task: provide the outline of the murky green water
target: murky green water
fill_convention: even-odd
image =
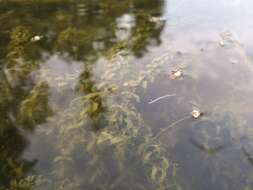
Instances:
[[[252,61],[253,3],[249,0],[194,0],[190,2],[185,0],[127,0],[119,1],[107,0],[103,1],[89,0],[44,0],[38,1],[22,0],[16,1],[0,0],[0,186],[0,190],[81,190],[85,189],[92,190],[156,190],[253,190],[253,68]],[[204,113],[195,120],[191,115],[193,109]],[[173,77],[172,71],[181,71],[183,76]]]

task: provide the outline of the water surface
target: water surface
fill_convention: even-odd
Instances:
[[[252,39],[253,26],[251,22],[253,4],[250,0],[216,1],[200,0],[189,1],[183,0],[135,1],[129,0],[116,2],[109,0],[103,2],[90,0],[70,1],[51,0],[38,2],[22,0],[23,1],[0,1],[0,90],[0,190],[49,189],[95,189],[137,189],[230,190],[253,190],[253,90]],[[178,69],[182,70],[183,76],[175,80],[170,79],[171,72]],[[199,109],[203,114],[199,119],[193,119],[190,114],[193,109]],[[155,100],[166,95],[171,95],[166,98]]]

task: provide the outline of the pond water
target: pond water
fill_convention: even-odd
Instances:
[[[47,190],[51,189],[74,190],[114,190],[118,189],[135,190],[253,190],[253,63],[252,19],[253,0],[194,0],[190,2],[186,0],[129,0],[119,1],[107,0],[103,1],[91,0],[43,0],[39,1],[21,0],[0,0],[0,186],[0,190]],[[190,115],[194,109],[202,113],[195,119]],[[179,76],[175,76],[175,71],[180,71]]]

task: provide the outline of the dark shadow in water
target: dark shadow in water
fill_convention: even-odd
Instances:
[[[253,156],[247,151],[245,147],[242,147],[242,151],[244,155],[247,159],[251,166],[252,165],[253,167]]]
[[[215,155],[222,151],[226,148],[229,147],[230,144],[226,144],[220,145],[216,147],[212,148],[213,147],[209,147],[204,144],[199,143],[197,140],[192,137],[191,136],[190,140],[189,140],[192,145],[201,151],[205,153],[206,153],[211,156],[211,155]]]

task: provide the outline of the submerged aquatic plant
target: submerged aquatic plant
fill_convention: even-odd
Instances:
[[[18,119],[19,124],[20,123],[27,128],[32,128],[35,124],[39,124],[44,122],[46,118],[52,115],[52,111],[48,104],[48,94],[49,94],[48,90],[48,86],[46,83],[40,82],[32,89],[30,93],[21,103],[19,112],[17,117]]]
[[[145,66],[145,69],[139,72],[135,69],[137,73],[132,73],[134,65],[130,63],[127,57],[122,58],[122,53],[120,52],[113,57],[107,65],[104,73],[93,88],[85,87],[86,92],[91,92],[71,101],[65,110],[51,119],[51,129],[44,132],[48,135],[55,135],[56,149],[60,152],[54,159],[55,166],[47,177],[52,181],[48,183],[49,187],[60,187],[63,189],[75,189],[79,188],[96,189],[123,189],[127,187],[129,189],[165,189],[169,183],[168,174],[170,163],[165,153],[163,146],[158,141],[154,141],[150,127],[146,124],[136,106],[140,99],[137,94],[137,89],[142,88],[147,88],[150,83],[154,80],[155,75],[160,72],[160,67],[168,58],[168,54],[162,57]],[[99,130],[93,131],[94,119]],[[95,113],[101,116],[98,118],[93,118]]]
[[[10,182],[10,188],[9,186],[8,190],[31,190],[35,187],[41,185],[43,183],[43,179],[42,176],[38,176],[32,175],[27,177],[17,180],[19,179],[15,179]],[[4,190],[5,189],[0,187],[0,190]]]
[[[166,189],[167,181],[167,174],[170,164],[163,148],[159,143],[152,140],[152,134],[150,129],[143,119],[136,106],[140,100],[136,89],[146,89],[155,78],[155,74],[159,73],[159,66],[163,63],[164,57],[148,65],[139,73],[131,62],[125,62],[127,58],[122,56],[122,50],[127,48],[134,54],[140,56],[146,51],[151,41],[160,44],[159,38],[163,25],[157,25],[149,21],[149,14],[161,15],[161,1],[152,4],[152,9],[146,6],[146,2],[128,1],[115,3],[108,1],[98,3],[91,0],[86,0],[82,3],[91,9],[84,14],[90,14],[85,18],[80,19],[73,10],[79,2],[67,2],[63,5],[53,0],[51,5],[46,1],[28,3],[31,8],[31,13],[28,18],[23,8],[26,1],[19,2],[22,8],[16,8],[12,13],[19,15],[12,19],[8,15],[8,20],[3,29],[11,32],[5,43],[9,44],[3,54],[5,58],[4,73],[10,83],[6,89],[0,92],[1,96],[0,103],[8,104],[11,109],[3,109],[5,113],[1,125],[11,128],[23,139],[25,129],[33,129],[39,123],[40,135],[48,135],[55,140],[53,146],[57,152],[45,176],[49,179],[42,189],[68,189],[118,189],[122,188],[135,189]],[[46,80],[34,80],[32,74],[39,74],[35,71],[44,63],[40,53],[45,51],[51,54],[60,53],[67,54],[76,60],[87,60],[87,56],[96,59],[100,53],[111,58],[102,77],[97,81],[93,81],[91,74],[92,68],[85,63],[85,70],[80,76],[80,83],[76,89],[81,96],[70,102],[64,102],[64,110],[53,107],[55,115],[49,118],[53,114],[49,104],[49,96],[50,78]],[[23,163],[19,162],[7,172],[1,168],[8,176],[3,188],[10,189],[33,189],[33,183],[28,182],[26,175],[32,174],[31,167],[20,172]],[[116,35],[117,29],[115,18],[127,12],[134,12],[136,21],[130,41],[117,42]],[[97,23],[92,19],[86,22],[92,11],[101,10]],[[18,160],[25,146],[18,154],[13,150],[15,154],[13,160]],[[0,159],[5,166],[8,155]],[[95,42],[102,44],[98,52]],[[64,93],[67,88],[53,93]],[[2,136],[6,136],[7,132],[2,129]],[[39,9],[38,3],[45,8]],[[17,168],[17,173],[12,171]],[[38,16],[37,10],[41,10]]]

